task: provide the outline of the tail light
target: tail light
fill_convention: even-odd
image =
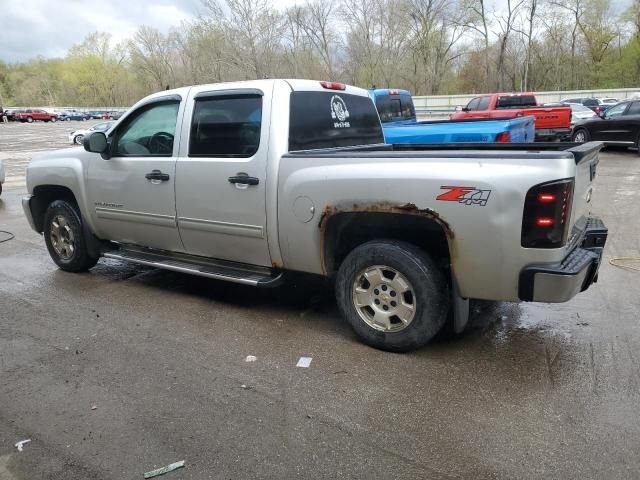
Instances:
[[[344,90],[346,89],[346,85],[344,83],[334,82],[321,81],[320,84],[323,88],[333,90]]]
[[[574,185],[573,179],[567,179],[536,185],[529,190],[525,198],[522,226],[521,245],[526,248],[558,248],[564,246],[568,235]]]
[[[496,137],[496,142],[499,143],[509,143],[510,141],[510,133],[508,132],[500,132]]]
[[[389,89],[389,95],[399,95],[399,90],[397,89]]]
[[[598,114],[599,114],[601,110],[600,107],[595,107],[595,113]]]

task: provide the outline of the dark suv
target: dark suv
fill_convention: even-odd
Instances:
[[[581,104],[591,109],[597,114],[603,113],[607,108],[611,106],[604,103],[598,99],[593,97],[582,97],[580,98],[575,98],[565,99],[561,100],[561,103],[574,103]]]

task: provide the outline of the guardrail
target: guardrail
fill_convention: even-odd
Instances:
[[[539,103],[549,103],[558,102],[563,99],[577,97],[616,98],[620,100],[624,100],[636,96],[640,97],[640,87],[634,88],[610,89],[588,90],[558,91],[548,91],[534,92]],[[479,92],[475,94],[453,95],[429,96],[415,96],[413,97],[416,110],[422,110],[438,112],[442,110],[450,112],[454,111],[456,106],[465,106],[469,101],[477,96],[488,92]]]

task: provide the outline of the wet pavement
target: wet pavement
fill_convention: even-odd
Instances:
[[[16,238],[0,245],[0,479],[137,479],[149,470],[184,459],[187,466],[164,477],[168,479],[325,478],[435,479],[444,478],[621,479],[640,478],[640,274],[603,264],[598,284],[564,305],[476,302],[471,329],[459,338],[442,338],[420,351],[402,355],[381,352],[360,344],[338,315],[330,288],[315,279],[295,278],[281,288],[265,291],[106,260],[87,273],[74,275],[59,271],[48,257],[42,238],[30,230],[18,205],[25,190],[18,180],[0,196],[0,230],[12,231]],[[604,257],[640,254],[639,202],[640,158],[636,152],[608,151],[602,154],[592,212],[602,217],[611,231]],[[0,124],[0,150],[13,162],[5,143],[6,132]],[[300,355],[314,358],[309,368],[295,368]],[[32,439],[19,453],[13,444],[26,438]],[[257,356],[256,362],[244,362],[247,355]]]

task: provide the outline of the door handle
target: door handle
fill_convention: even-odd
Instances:
[[[148,180],[164,181],[168,181],[170,178],[169,174],[163,173],[159,170],[152,170],[152,172],[146,174],[145,177]]]
[[[252,177],[245,174],[238,174],[230,177],[229,176],[228,181],[233,184],[249,185],[254,186],[259,184],[259,179],[256,177]]]

